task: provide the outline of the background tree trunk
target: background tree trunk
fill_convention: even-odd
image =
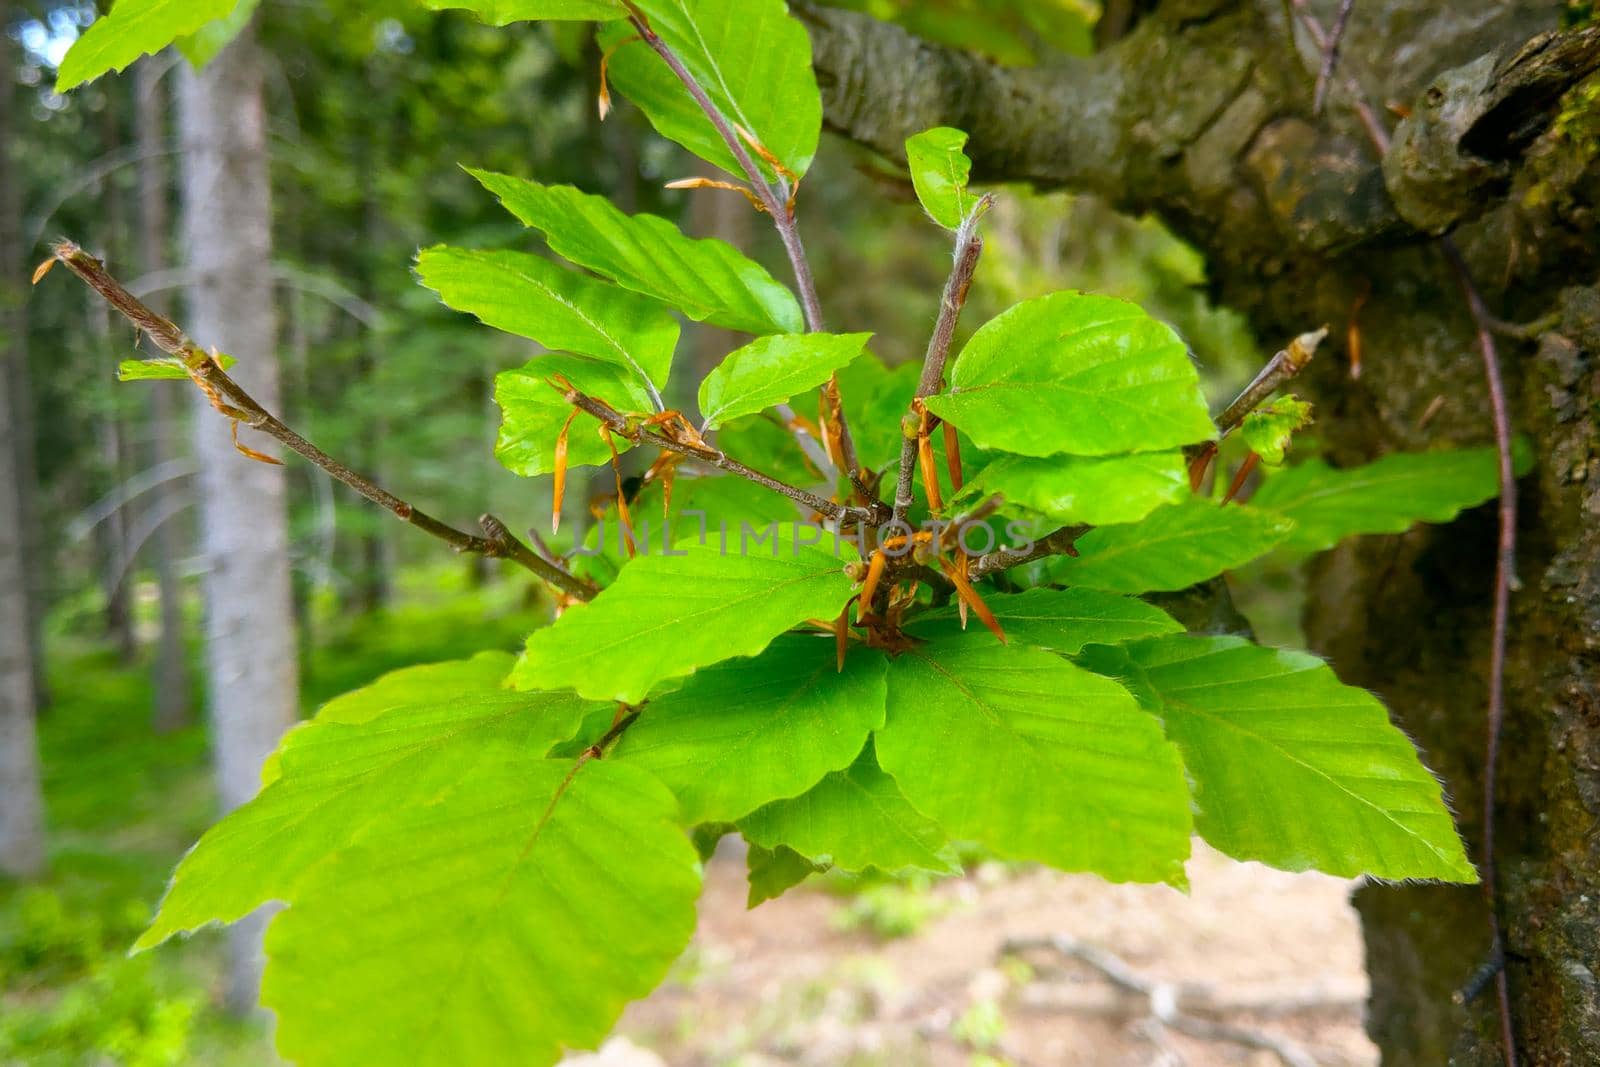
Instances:
[[[237,807],[257,792],[261,763],[297,716],[297,660],[291,602],[284,470],[245,458],[232,447],[228,422],[209,409],[196,412],[194,446],[199,461],[206,604],[205,657],[218,786],[225,809]],[[200,73],[183,69],[180,94],[184,171],[184,241],[189,268],[197,281],[189,293],[191,329],[197,340],[239,359],[233,375],[269,409],[278,405],[275,321],[271,275],[270,194],[261,62],[252,31],[248,31]],[[265,916],[260,913],[231,929],[232,956],[228,1000],[242,1011],[257,1003]],[[265,451],[269,443],[252,439],[251,447]]]
[[[190,718],[190,692],[186,659],[183,590],[178,564],[184,552],[182,517],[186,492],[185,484],[165,479],[151,494],[151,511],[160,521],[151,538],[151,559],[158,589],[160,628],[155,659],[153,726],[164,734],[185,726]],[[167,267],[170,230],[168,171],[164,154],[167,143],[167,96],[162,81],[162,68],[152,61],[135,65],[135,103],[139,193],[139,251],[141,271],[150,275]],[[148,390],[149,459],[152,469],[161,469],[181,457],[181,443],[177,428],[178,406],[174,389]],[[147,298],[154,309],[165,314],[169,303],[163,292]]]
[[[0,369],[0,874],[25,877],[38,874],[45,866],[43,808],[35,724],[37,696],[34,681],[33,629],[27,592],[30,567],[27,562],[16,413],[23,400],[13,395],[14,365],[27,361],[27,332],[23,268],[25,257],[20,238],[21,202],[17,168],[6,158],[13,144],[15,87],[13,45],[2,29],[9,25],[9,3],[0,0],[0,338],[6,363]]]
[[[1003,70],[865,18],[796,2],[812,31],[830,125],[888,154],[903,157],[903,138],[940,123],[970,129],[977,175],[1094,191],[1128,212],[1154,211],[1207,254],[1215,297],[1247,314],[1267,348],[1326,321],[1341,340],[1356,321],[1365,348],[1358,378],[1342,345],[1328,345],[1301,387],[1318,402],[1318,430],[1333,463],[1359,463],[1390,451],[1485,443],[1490,433],[1484,374],[1464,301],[1432,235],[1452,229],[1494,315],[1541,326],[1501,345],[1519,431],[1530,439],[1538,469],[1522,483],[1522,526],[1497,818],[1499,897],[1516,1034],[1526,1064],[1600,1063],[1600,539],[1600,293],[1596,292],[1600,127],[1591,116],[1551,127],[1566,91],[1600,67],[1600,27],[1524,44],[1559,24],[1562,4],[1512,0],[1359,0],[1344,45],[1340,80],[1323,115],[1310,108],[1319,56],[1302,28],[1285,23],[1292,4],[1166,0],[1097,57],[1039,70]],[[1481,861],[1486,682],[1496,521],[1489,507],[1453,525],[1348,543],[1311,566],[1307,633],[1346,681],[1378,690],[1449,788],[1464,833]],[[1452,998],[1492,954],[1486,905],[1478,887],[1374,886],[1358,892],[1374,989],[1368,1026],[1390,1065],[1491,1064],[1502,1062],[1493,986],[1464,1005]],[[1357,118],[1358,97],[1374,100],[1376,122],[1393,125],[1388,102],[1411,109],[1393,149],[1380,159]],[[1332,24],[1338,0],[1310,0],[1324,27]]]

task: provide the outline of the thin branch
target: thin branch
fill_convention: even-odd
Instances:
[[[1313,103],[1313,114],[1321,114],[1326,101],[1327,93],[1338,63],[1342,43],[1356,0],[1343,0],[1329,38],[1323,48],[1323,60],[1315,87]]]
[[[969,579],[974,582],[988,575],[1057,555],[1075,555],[1075,542],[1093,528],[1087,525],[1078,525],[1057,529],[1031,545],[994,551],[979,558],[972,563],[969,573]]]
[[[54,247],[53,255],[162,350],[182,361],[190,376],[223,415],[269,435],[372,502],[461,552],[512,560],[572,596],[586,600],[597,594],[594,587],[533,554],[498,521],[485,516],[486,531],[492,521],[496,530],[486,538],[455,529],[382,488],[322,451],[265,409],[221,368],[217,361],[189,338],[175,323],[149,308],[112,277],[100,262],[73,242],[63,240]]]
[[[636,444],[657,447],[707,464],[722,471],[736,475],[786,497],[842,525],[871,524],[874,518],[868,510],[844,505],[791,485],[748,466],[705,444],[686,442],[655,430],[642,423],[635,423],[605,403],[565,385],[562,390],[565,401],[600,421],[614,433]]]
[[[790,198],[792,191],[786,180],[779,178],[777,186],[770,182],[731,123],[674,51],[653,29],[644,13],[630,0],[623,0],[631,23],[642,40],[665,62],[709,120],[745,174],[765,211],[772,219],[781,239],[795,276],[808,328],[812,332],[824,331],[824,322],[814,277],[795,218]],[[853,437],[838,397],[837,375],[825,387],[836,410],[843,458],[850,480],[859,487],[860,464]]]
[[[963,223],[957,234],[953,269],[945,287],[935,328],[928,347],[915,399],[918,403],[943,389],[945,368],[955,333],[985,245],[977,230],[984,208],[980,205]],[[918,444],[915,437],[903,436],[894,506],[894,520],[904,522],[913,501],[913,484]]]
[[[1299,335],[1289,345],[1274,356],[1217,420],[1220,436],[1225,438],[1238,429],[1246,417],[1286,383],[1299,375],[1311,361],[1322,342],[1328,336],[1329,328],[1325,326],[1318,330]]]

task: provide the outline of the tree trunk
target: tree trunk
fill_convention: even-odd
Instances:
[[[285,482],[282,468],[250,460],[234,449],[228,422],[197,397],[194,444],[199,461],[206,604],[205,657],[217,779],[224,808],[233,809],[256,794],[262,762],[297,715],[297,664],[291,605]],[[193,336],[239,359],[233,375],[268,408],[277,407],[278,391],[271,259],[270,196],[261,64],[253,33],[248,31],[199,74],[184,68],[180,93],[184,170],[184,240],[189,267],[197,279],[188,296]],[[233,927],[228,1001],[235,1010],[248,1010],[258,999],[264,914]],[[251,439],[251,448],[267,450],[270,443]]]
[[[1306,380],[1332,462],[1354,464],[1387,452],[1489,441],[1488,399],[1472,321],[1434,235],[1452,230],[1494,315],[1540,326],[1500,345],[1519,431],[1530,439],[1538,469],[1522,482],[1522,521],[1496,818],[1498,895],[1516,1040],[1526,1064],[1600,1063],[1600,599],[1600,292],[1596,291],[1600,123],[1579,111],[1554,124],[1564,93],[1600,67],[1600,27],[1528,41],[1558,25],[1562,5],[1525,0],[1359,0],[1345,40],[1339,77],[1323,115],[1310,107],[1319,56],[1304,29],[1285,25],[1289,4],[1167,0],[1098,56],[1041,70],[1011,71],[917,41],[891,26],[796,1],[812,30],[830,125],[886,153],[903,157],[903,138],[940,123],[970,129],[977,174],[1097,192],[1128,212],[1154,211],[1207,254],[1216,297],[1246,314],[1269,346],[1326,321],[1342,341],[1355,319],[1365,352],[1357,377],[1345,346],[1328,345]],[[1486,683],[1495,552],[1495,517],[1487,507],[1454,525],[1350,542],[1312,564],[1307,633],[1347,681],[1378,690],[1447,785],[1465,835],[1482,862]],[[1478,887],[1372,886],[1358,892],[1374,989],[1368,1026],[1390,1065],[1491,1064],[1502,1061],[1494,986],[1460,1005],[1453,998],[1492,955],[1487,906]],[[1346,77],[1357,79],[1377,123],[1393,122],[1389,101],[1411,109],[1385,156],[1371,147]],[[1338,0],[1305,4],[1329,27]]]
[[[29,567],[26,553],[16,413],[22,399],[13,395],[13,364],[27,359],[27,325],[19,264],[24,261],[20,238],[21,206],[16,169],[5,157],[13,143],[14,70],[11,40],[0,33],[0,266],[0,338],[6,365],[0,369],[0,874],[27,878],[41,872],[45,863],[43,809],[36,732],[36,696],[28,586]],[[0,28],[9,24],[9,4],[0,0]]]
[[[158,733],[172,732],[188,724],[190,696],[185,641],[183,586],[177,568],[185,545],[179,516],[185,505],[185,487],[168,479],[152,491],[151,512],[161,520],[151,537],[151,558],[158,586],[159,632],[153,675],[154,693],[153,726]],[[170,236],[168,169],[162,155],[167,139],[167,97],[161,79],[161,69],[153,63],[135,65],[136,127],[138,153],[140,269],[148,275],[167,267]],[[148,390],[150,434],[149,462],[152,468],[160,469],[180,456],[181,443],[176,427],[178,408],[175,390],[160,388]],[[155,311],[166,313],[165,293],[148,298]]]

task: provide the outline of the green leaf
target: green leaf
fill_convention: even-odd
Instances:
[[[585,20],[606,21],[624,18],[626,13],[619,0],[423,0],[424,6],[434,10],[460,9],[470,11],[483,21],[491,25],[502,26],[519,21],[550,20]]]
[[[229,16],[241,0],[118,0],[109,14],[95,21],[71,47],[60,65],[55,89],[60,94],[112,71],[120,72],[141,56],[158,52],[178,38],[192,34],[215,21]]]
[[[985,601],[1002,625],[1012,646],[1034,646],[1072,655],[1089,644],[1109,644],[1182,631],[1183,626],[1161,610],[1139,600],[1088,588],[1056,589],[1036,588],[1016,595],[988,595]],[[954,636],[961,627],[956,607],[951,605],[908,620],[908,632],[919,637]]]
[[[471,173],[526,225],[543,232],[552,251],[633,291],[664,301],[695,320],[755,334],[803,332],[805,323],[796,297],[762,267],[722,240],[689,238],[668,220],[649,214],[628,216],[603,197],[583,193],[570,186],[549,186],[493,172],[469,169]]]
[[[1431,878],[1460,882],[1476,882],[1436,780],[1422,765],[1411,742],[1391,723],[1380,701],[1364,690],[1343,685],[1322,661],[1306,653],[1261,648],[1238,638],[1174,636],[1136,643],[1119,649],[1090,649],[1085,665],[1124,677],[1150,710],[1162,718],[1193,779],[1199,832],[1215,847],[1240,860],[1256,860],[1287,870],[1317,869],[1343,878],[1365,874],[1388,879]]]
[[[793,524],[765,524],[748,533],[743,529],[711,530],[704,544],[679,544],[683,555],[643,556],[626,567],[617,581],[594,601],[568,609],[553,626],[534,632],[512,678],[522,688],[573,688],[586,697],[636,703],[645,698],[657,683],[727,659],[758,654],[783,632],[808,619],[835,619],[851,595],[853,583],[844,572],[844,560],[856,558],[855,550],[815,527]]]
[[[1247,445],[1269,466],[1278,466],[1283,463],[1295,433],[1309,425],[1313,417],[1312,405],[1292,395],[1277,399],[1257,410],[1247,414],[1241,426],[1241,434]]]
[[[967,190],[972,164],[963,150],[969,139],[964,131],[940,126],[915,136],[906,141],[906,152],[914,186],[921,204],[932,219],[947,229],[957,230],[975,205]]]
[[[1294,524],[1276,513],[1251,507],[1224,506],[1196,497],[1181,504],[1162,508],[1135,524],[1100,527],[1089,532],[1076,543],[1079,559],[1061,558],[1052,566],[1052,577],[1065,584],[1125,593],[1181,590],[1261,557],[1290,536]]]
[[[732,660],[700,670],[676,692],[651,702],[618,744],[612,757],[647,769],[674,791],[689,824],[736,820],[768,802],[805,793],[828,773],[847,767],[856,758],[870,733],[884,722],[885,660],[873,651],[857,651],[839,672],[832,639],[782,637],[756,658]]]
[[[1401,533],[1419,522],[1448,523],[1463,510],[1494,498],[1498,492],[1498,461],[1495,449],[1482,448],[1442,452],[1393,454],[1365,466],[1338,471],[1317,458],[1269,476],[1251,500],[1251,506],[1274,511],[1294,519],[1295,529],[1287,540],[1288,547],[1299,552],[1318,552],[1332,547],[1346,537],[1360,534]],[[1531,467],[1531,455],[1522,447],[1517,457],[1519,475]]]
[[[650,25],[676,55],[726,119],[750,132],[793,173],[803,176],[816,154],[821,128],[821,100],[812,69],[811,40],[802,24],[790,17],[784,0],[637,0]],[[617,48],[610,63],[611,80],[625,95],[639,105],[658,132],[742,180],[746,176],[728,147],[670,67],[646,44],[622,44],[633,35],[628,25],[606,29],[601,38],[602,48]],[[752,152],[756,165],[772,178],[771,168]]]
[[[1101,457],[1060,456],[1047,459],[1008,455],[997,457],[966,485],[961,498],[984,498],[996,493],[1003,495],[1007,503],[1033,511],[1060,525],[1105,525],[1138,521],[1162,505],[1180,503],[1190,495],[1186,465],[1181,451]]]
[[[495,398],[504,415],[496,444],[496,455],[506,468],[527,478],[553,472],[556,442],[573,409],[548,379],[552,376],[563,376],[586,394],[603,400],[619,411],[633,413],[649,411],[652,400],[637,377],[611,364],[576,356],[553,354],[538,357],[521,368],[498,373],[495,382]],[[597,432],[598,422],[588,414],[579,413],[568,434],[568,464],[573,467],[608,463],[612,453]],[[619,453],[629,450],[631,443],[616,433],[612,437]]]
[[[657,397],[667,381],[680,330],[677,321],[658,303],[605,282],[572,272],[540,257],[508,251],[472,251],[439,246],[419,253],[417,268],[423,283],[454,309],[473,314],[487,325],[531,339],[547,348],[595,358],[633,372],[652,397]]]
[[[565,1048],[593,1048],[603,1040],[628,1001],[654,989],[691,938],[700,879],[698,857],[679,824],[672,795],[646,773],[608,761],[546,761],[527,754],[484,768],[427,802],[395,808],[353,847],[318,868],[268,932],[262,1003],[278,1014],[277,1042],[286,1059],[310,1067],[403,1063],[420,1067],[471,1064],[555,1064]]]
[[[432,665],[394,674],[327,706],[318,721],[289,732],[282,744],[273,781],[255,798],[214,825],[180,863],[156,918],[134,947],[151,948],[176,933],[194,930],[213,921],[232,922],[270,900],[298,901],[300,885],[312,869],[356,840],[368,827],[479,772],[484,767],[519,753],[541,758],[551,746],[573,735],[590,705],[567,694],[519,693],[502,688],[509,657],[497,655],[465,662]]]
[[[860,873],[870,867],[891,873],[924,870],[940,874],[956,874],[960,872],[942,828],[912,807],[892,778],[879,768],[873,747],[869,744],[850,767],[829,774],[803,795],[770,803],[740,820],[739,827],[744,837],[753,845],[768,849],[789,848],[815,863]]]
[[[202,68],[213,60],[235,40],[249,24],[260,4],[260,0],[239,0],[238,4],[228,16],[208,24],[195,33],[178,39],[173,44],[195,70]]]
[[[190,376],[182,361],[174,357],[157,357],[153,358],[121,361],[118,368],[118,380],[123,382],[138,381],[177,380],[188,381]],[[238,363],[235,358],[224,354],[219,354],[214,357],[224,371]]]
[[[991,642],[954,637],[919,647],[890,664],[887,723],[876,739],[878,759],[911,803],[957,837],[981,842],[1005,858],[1042,861],[1065,871],[1094,871],[1113,881],[1162,881],[1182,885],[1191,825],[1188,792],[1177,752],[1124,688],[1043,650],[1005,647]]]
[[[827,869],[825,865],[816,864],[793,850],[782,846],[772,849],[752,845],[747,851],[747,865],[749,889],[746,906],[752,909],[769,900],[775,899],[813,875]]]
[[[1065,291],[1019,304],[982,327],[966,346],[953,368],[949,392],[926,400],[929,408],[970,435],[980,447],[1039,457],[1061,454],[1094,455],[1167,450],[1216,436],[1186,346],[1173,331],[1128,301]]]
[[[731,354],[703,380],[699,392],[699,406],[707,427],[713,429],[731,420],[763,411],[828,381],[834,372],[859,356],[872,335],[868,333],[842,334],[808,333],[763,337]]]

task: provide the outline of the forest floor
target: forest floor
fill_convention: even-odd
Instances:
[[[1202,989],[1229,1009],[1206,1018],[1292,1040],[1324,1066],[1377,1063],[1360,1025],[1365,984],[1359,930],[1342,881],[1234,863],[1198,846],[1187,896],[1165,887],[1123,886],[1021,866],[980,861],[965,878],[920,885],[872,884],[826,875],[752,911],[746,909],[743,855],[727,847],[709,864],[699,933],[663,988],[631,1008],[599,1062],[606,1067],[999,1067],[1275,1064],[1275,1054],[1159,1030],[1149,1022],[1149,999],[1122,996],[1095,971],[1046,951],[1006,957],[1007,939],[1068,936],[1115,954],[1140,976],[1185,990],[1185,1006]],[[206,738],[199,726],[162,738],[149,731],[149,665],[124,665],[92,640],[62,639],[50,671],[55,703],[40,724],[53,855],[51,877],[36,886],[0,885],[0,1067],[76,1067],[82,1065],[261,1067],[275,1062],[261,1027],[231,1022],[219,1011],[221,937],[212,932],[130,959],[124,949],[143,927],[174,862],[213,818]],[[385,615],[322,625],[303,667],[307,709],[399,665],[455,658],[485,647],[515,648],[532,622],[512,591],[445,586]]]
[[[1123,995],[1089,967],[1046,951],[1007,956],[1010,939],[1069,937],[1115,955],[1141,976],[1212,1000],[1226,1009],[1205,1018],[1291,1042],[1320,1065],[1376,1065],[1378,1056],[1361,1029],[1366,987],[1358,923],[1347,900],[1350,883],[1314,874],[1294,875],[1229,860],[1197,844],[1188,896],[1166,887],[1110,885],[1096,878],[987,862],[969,877],[912,889],[878,886],[846,896],[823,880],[746,911],[743,863],[735,851],[712,860],[696,941],[666,986],[627,1012],[617,1040],[599,1057],[571,1061],[597,1067],[838,1065],[1066,1067],[1070,1065],[1269,1065],[1281,1062],[1276,1054],[1226,1041],[1202,1040],[1152,1025],[1148,999]]]

